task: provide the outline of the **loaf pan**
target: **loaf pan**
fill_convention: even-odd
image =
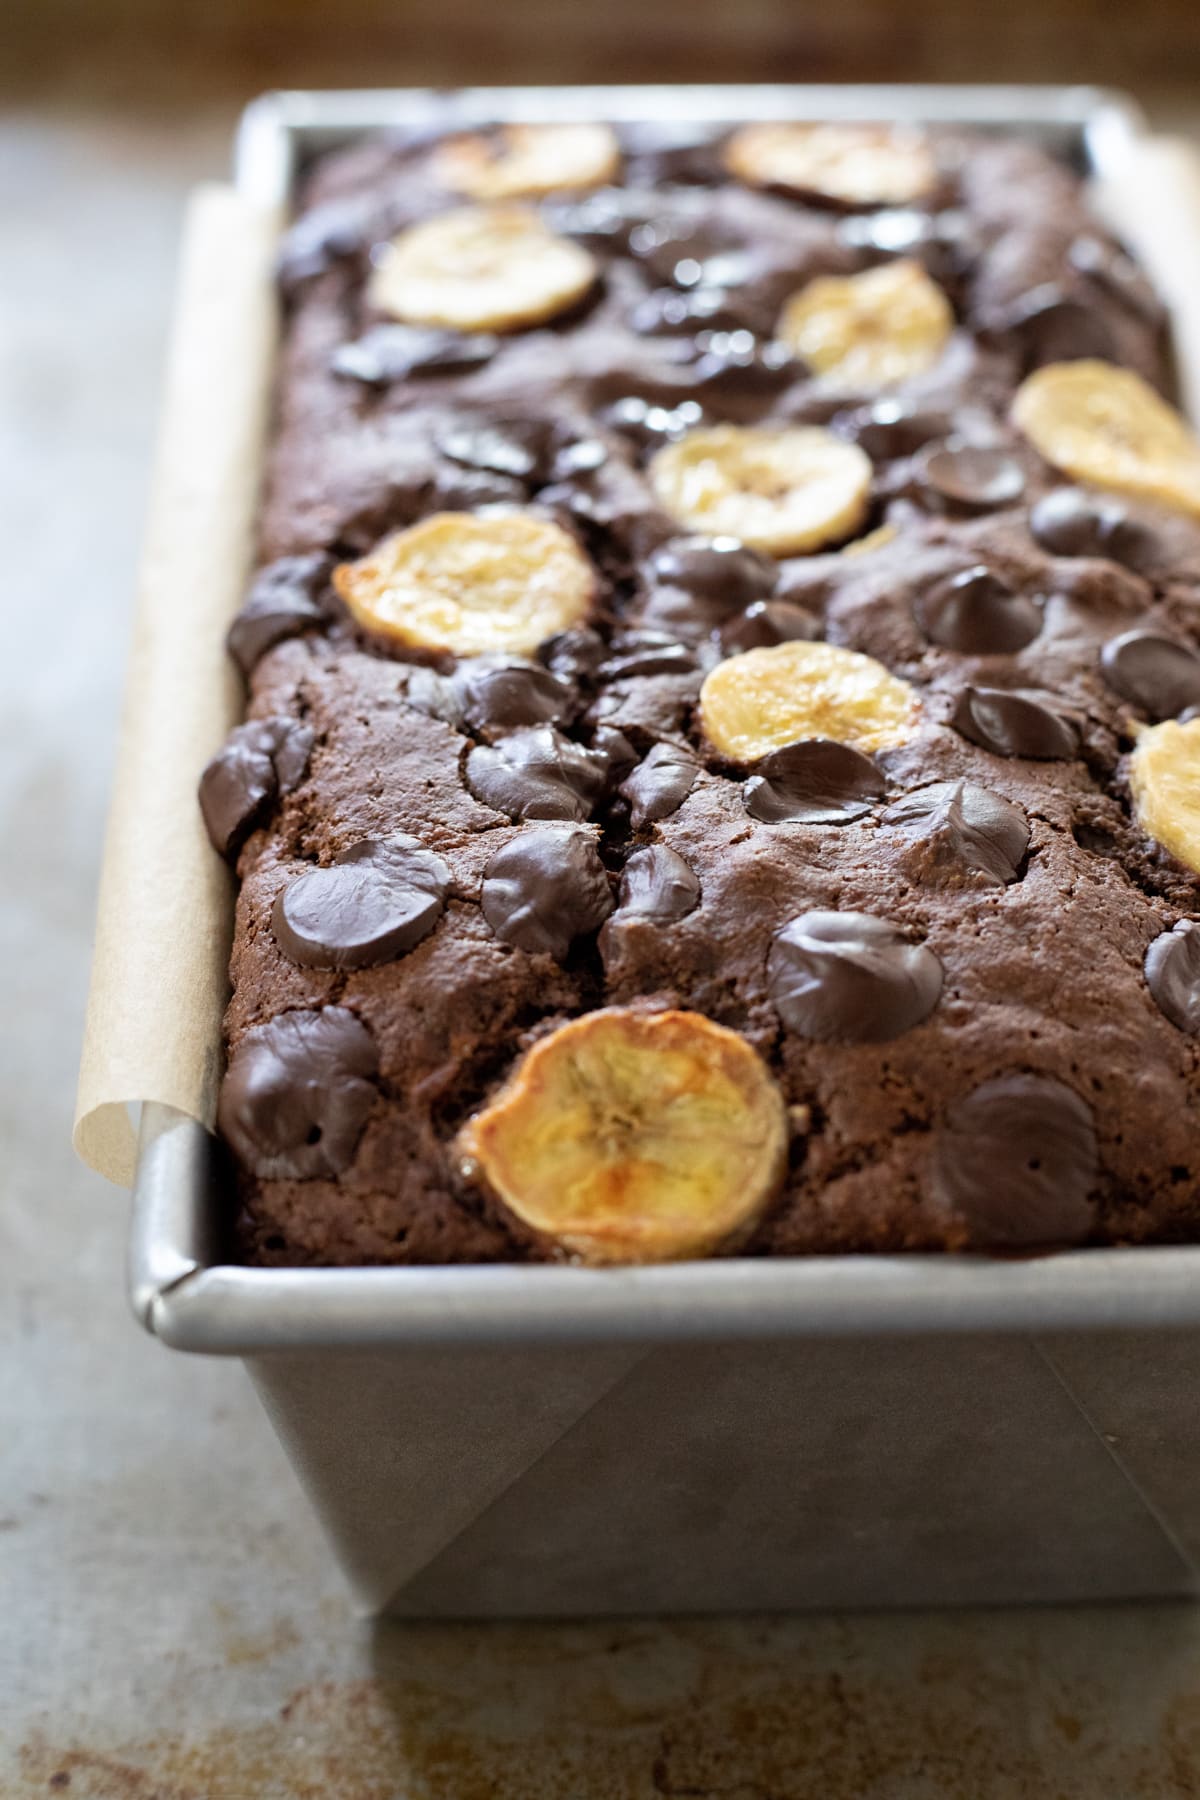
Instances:
[[[1103,1249],[1014,1262],[922,1256],[745,1260],[605,1271],[546,1266],[261,1270],[221,1260],[229,1197],[217,1146],[200,1124],[161,1105],[143,1107],[130,1258],[133,1305],[144,1326],[177,1350],[241,1356],[364,1609],[419,1617],[632,1613],[1036,1602],[1193,1594],[1200,1532],[1200,1248]],[[714,124],[771,117],[941,121],[1026,134],[1100,177],[1127,175],[1146,140],[1135,105],[1095,89],[709,87],[274,94],[252,104],[238,132],[236,183],[256,203],[287,204],[297,173],[313,155],[387,125],[587,117]]]

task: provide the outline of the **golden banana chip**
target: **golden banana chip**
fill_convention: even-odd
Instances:
[[[1130,761],[1130,781],[1138,820],[1146,833],[1192,871],[1200,874],[1200,717],[1182,723],[1172,720],[1142,730]]]
[[[930,195],[937,181],[937,168],[927,139],[919,132],[896,126],[834,123],[761,123],[748,125],[735,132],[725,148],[725,164],[735,176],[751,185],[781,187],[803,195],[813,195],[850,207],[906,206],[919,203]]]
[[[706,678],[700,692],[700,718],[706,736],[720,753],[738,761],[751,762],[786,744],[814,737],[836,741],[868,754],[903,744],[912,733],[918,706],[912,689],[871,657],[822,642],[791,640],[775,646],[756,648],[719,663]]]
[[[915,260],[903,259],[847,277],[818,277],[789,299],[780,318],[776,335],[829,386],[876,393],[930,368],[939,358],[954,329],[954,316],[946,296]]]
[[[1200,442],[1181,416],[1138,374],[1096,359],[1046,365],[1029,376],[1018,390],[1011,409],[1014,422],[1046,460],[1078,480],[1155,501],[1200,516]]]
[[[592,287],[597,269],[591,256],[577,244],[550,231],[533,208],[511,203],[455,209],[406,229],[389,243],[368,283],[368,304],[404,323],[448,328],[465,332],[507,332],[539,324],[578,303]]]
[[[594,123],[562,124],[510,124],[492,133],[473,133],[446,139],[433,152],[432,174],[445,187],[475,200],[492,201],[543,196],[561,190],[585,190],[616,179],[620,169],[620,150],[614,133],[608,126]]]
[[[724,425],[694,430],[659,450],[647,467],[651,484],[663,509],[693,529],[711,536],[730,536],[766,553],[782,556],[802,553],[853,535],[867,514],[872,476],[872,463],[862,450],[819,427],[745,427]]]
[[[471,656],[492,651],[529,654],[551,636],[583,621],[597,586],[592,566],[570,534],[552,521],[516,510],[498,514],[439,513],[388,537],[361,560],[334,569],[334,587],[361,625],[407,647]]]
[[[468,1165],[511,1212],[579,1260],[596,1264],[657,1262],[710,1255],[743,1235],[757,1222],[780,1187],[786,1169],[789,1129],[784,1098],[764,1062],[741,1036],[692,1011],[651,1013],[617,1008],[593,1012],[563,1026],[529,1050],[496,1098],[467,1124],[459,1143]]]

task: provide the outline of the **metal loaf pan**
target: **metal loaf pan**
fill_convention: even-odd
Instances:
[[[1030,1602],[1192,1594],[1196,1590],[1200,1511],[1200,1248],[1099,1250],[1011,1263],[920,1256],[741,1260],[630,1270],[506,1266],[264,1271],[221,1261],[222,1182],[214,1143],[197,1123],[160,1106],[144,1107],[131,1243],[131,1295],[144,1326],[177,1349],[242,1356],[363,1606],[417,1617]],[[591,117],[707,124],[773,116],[949,121],[1029,134],[1100,176],[1127,168],[1143,127],[1130,101],[1090,89],[717,87],[273,94],[247,109],[238,140],[237,185],[258,201],[283,202],[310,155],[388,124]]]

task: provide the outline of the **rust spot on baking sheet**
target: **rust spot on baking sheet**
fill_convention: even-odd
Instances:
[[[288,1691],[251,1724],[104,1746],[31,1742],[22,1754],[23,1788],[3,1788],[4,1800],[31,1800],[64,1790],[68,1800],[653,1800],[863,1800],[864,1795],[961,1794],[979,1800],[1052,1792],[1071,1797],[1113,1793],[1125,1800],[1186,1800],[1200,1791],[1200,1697],[1193,1693],[1197,1637],[1165,1630],[1157,1640],[1132,1627],[1120,1659],[1108,1653],[1097,1672],[1087,1649],[1093,1622],[1064,1617],[1057,1637],[1016,1613],[984,1624],[959,1616],[940,1621],[743,1620],[591,1625],[379,1627],[371,1643],[373,1676],[351,1681],[316,1681]]]

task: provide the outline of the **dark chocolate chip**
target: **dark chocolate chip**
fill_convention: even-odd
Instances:
[[[566,482],[598,471],[608,460],[609,448],[601,439],[586,437],[568,442],[555,451],[550,461],[548,472],[551,482]]]
[[[942,1203],[964,1223],[971,1247],[1001,1249],[1077,1242],[1087,1237],[1094,1222],[1093,1194],[1100,1169],[1092,1110],[1074,1091],[1057,1080],[1026,1073],[1010,1073],[985,1082],[952,1106],[936,1141],[933,1186]]]
[[[1060,488],[1043,497],[1032,508],[1029,521],[1031,533],[1040,546],[1053,554],[1066,557],[1105,558],[1135,569],[1159,556],[1155,533],[1129,516],[1124,506],[1118,501],[1069,488]]]
[[[1045,760],[1071,760],[1080,753],[1080,732],[1075,723],[1057,709],[1053,696],[1023,691],[972,686],[965,687],[951,721],[966,738],[997,755]]]
[[[1169,931],[1163,932],[1150,944],[1145,957],[1145,974],[1150,993],[1159,1008],[1169,1021],[1185,1033],[1200,1036],[1200,924],[1182,919]]]
[[[452,877],[447,864],[408,835],[398,834],[385,839],[361,841],[337,856],[330,866],[308,869],[280,890],[272,912],[272,929],[282,952],[298,965],[327,969],[357,969],[399,959],[426,937],[440,918]]]
[[[664,741],[654,745],[645,758],[621,785],[619,792],[630,804],[633,829],[662,820],[675,812],[691,792],[698,773],[698,764],[691,752],[681,746]]]
[[[629,393],[605,407],[601,416],[604,423],[643,446],[651,446],[678,438],[703,423],[704,413],[699,403],[693,400],[681,400],[676,406],[665,406]]]
[[[743,326],[743,316],[723,287],[703,286],[686,291],[669,288],[655,290],[636,304],[628,320],[633,331],[649,336],[664,334],[693,335],[697,330],[706,328],[732,330]]]
[[[461,697],[454,678],[442,675],[427,667],[417,665],[405,671],[400,684],[400,690],[406,702],[416,710],[460,729],[464,726]]]
[[[998,575],[982,564],[938,582],[916,597],[913,610],[918,624],[931,642],[968,655],[1010,654],[1028,645],[1042,630],[1042,612],[1032,599],[1015,591]]]
[[[1057,283],[1046,283],[1027,292],[994,323],[993,332],[1015,344],[1025,372],[1046,364],[1088,358],[1111,361],[1117,356],[1112,329],[1100,309],[1064,291]]]
[[[1104,645],[1100,659],[1102,672],[1109,686],[1156,722],[1178,716],[1188,708],[1200,704],[1200,657],[1194,649],[1178,640],[1149,629],[1137,628],[1124,632]]]
[[[524,504],[527,498],[526,485],[515,478],[484,470],[446,464],[435,471],[425,504],[435,509],[450,511],[469,511],[492,505],[515,506]]]
[[[695,650],[667,634],[646,630],[623,633],[613,641],[612,652],[599,671],[600,678],[609,682],[665,675],[693,675],[698,667]]]
[[[638,753],[626,735],[619,727],[609,724],[601,724],[595,729],[592,739],[592,748],[605,757],[608,771],[608,783],[610,787],[617,788],[639,761]]]
[[[320,552],[281,558],[265,566],[255,576],[242,607],[229,628],[226,641],[228,651],[246,676],[262,655],[279,642],[325,622],[315,595],[325,585],[333,560]]]
[[[482,909],[488,925],[502,942],[531,953],[547,953],[562,961],[576,937],[597,930],[613,909],[611,886],[593,838],[584,831],[545,829],[521,832],[492,857],[485,870],[482,889]]]
[[[259,1179],[303,1180],[336,1177],[351,1165],[366,1119],[375,1101],[378,1057],[370,1031],[352,1012],[339,1006],[286,1012],[247,1032],[232,1055],[220,1094],[217,1125],[241,1164]]]
[[[699,599],[719,601],[730,613],[772,594],[777,576],[777,566],[770,558],[747,547],[736,538],[695,536],[670,539],[651,555],[646,570],[652,583],[680,588]]]
[[[464,334],[448,330],[399,324],[376,325],[356,341],[339,346],[330,362],[334,374],[372,386],[381,386],[416,376],[453,373],[480,366],[496,354],[501,340],[489,334]]]
[[[292,296],[302,284],[324,273],[339,261],[363,253],[376,232],[378,206],[373,196],[358,195],[332,199],[308,209],[291,225],[282,239],[276,265],[277,280],[285,296]]]
[[[797,639],[812,640],[820,638],[823,627],[821,619],[814,613],[785,599],[757,601],[720,628],[720,647],[729,656],[755,648],[773,646],[783,642]]]
[[[266,821],[277,799],[297,786],[303,777],[314,740],[314,733],[307,727],[284,715],[249,721],[234,728],[222,748],[204,769],[199,786],[199,801],[209,838],[221,855],[233,858],[251,833]]]
[[[1017,880],[1031,835],[1022,809],[983,787],[961,780],[935,783],[904,795],[883,815],[883,824],[900,829],[910,841],[902,864],[911,878],[934,886],[1005,885]]]
[[[619,887],[619,903],[613,922],[635,920],[658,924],[674,923],[686,916],[699,904],[701,892],[699,880],[691,867],[681,855],[661,843],[635,849],[626,861]]]
[[[853,747],[823,738],[798,741],[771,752],[756,765],[756,772],[742,787],[743,802],[750,817],[769,823],[841,824],[863,816],[886,792],[886,783],[874,762]]]
[[[916,458],[916,475],[919,482],[941,500],[970,510],[989,510],[1012,504],[1020,498],[1025,488],[1025,473],[1014,457],[998,447],[949,442],[927,446]]]
[[[831,427],[837,434],[857,443],[874,461],[884,461],[913,455],[932,440],[943,439],[951,432],[953,421],[948,413],[920,407],[899,399],[880,399],[868,405],[838,414],[831,422]]]
[[[461,662],[452,678],[465,724],[477,732],[503,732],[527,726],[561,723],[572,712],[572,694],[570,686],[539,663],[498,655]]]
[[[608,655],[608,647],[598,633],[587,627],[578,627],[556,634],[540,646],[538,653],[539,659],[552,673],[565,682],[586,682],[593,679]]]
[[[517,730],[494,745],[476,745],[468,755],[465,772],[467,786],[478,800],[515,820],[559,819],[585,821],[606,783],[607,765],[603,755],[569,740],[550,725]]]
[[[1077,272],[1094,281],[1110,295],[1126,306],[1148,324],[1158,327],[1165,317],[1163,305],[1143,271],[1118,245],[1090,234],[1083,234],[1073,241],[1068,252],[1068,260]]]
[[[541,463],[549,428],[539,421],[496,421],[487,423],[459,420],[448,424],[435,434],[436,447],[447,458],[465,467],[517,478],[523,480],[533,475]]]
[[[916,1027],[934,1008],[941,992],[943,976],[940,961],[926,946],[911,943],[889,920],[861,912],[812,911],[793,919],[774,939],[768,957],[768,987],[772,1001],[788,1030],[821,1042],[886,1042]]]

